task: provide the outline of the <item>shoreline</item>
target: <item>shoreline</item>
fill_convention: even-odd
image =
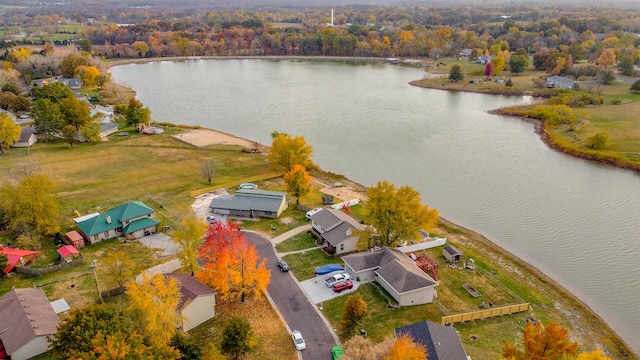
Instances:
[[[556,296],[547,295],[555,302],[568,304],[570,308],[578,311],[580,316],[575,321],[582,322],[587,321],[591,322],[590,328],[598,329],[606,334],[599,337],[601,345],[614,346],[617,350],[616,354],[626,359],[639,358],[637,354],[630,347],[608,324],[584,302],[549,276],[545,274],[534,266],[519,258],[482,235],[451,222],[441,217],[438,221],[448,227],[460,230],[463,234],[467,235],[474,241],[480,244],[478,250],[486,254],[493,253],[513,263],[536,281],[550,288]],[[386,59],[378,58],[353,58],[317,57],[253,57],[187,57],[165,58],[133,59],[120,60],[107,63],[108,67],[133,63],[145,63],[167,61],[201,60],[208,59],[256,59],[279,60],[324,60],[329,61],[333,60],[342,61],[346,60],[363,61],[386,61]],[[360,191],[366,191],[367,187],[351,180],[346,176],[325,171],[320,169],[319,172],[327,175],[340,177]],[[232,134],[228,134],[211,128],[199,127],[236,138],[254,142]],[[184,129],[195,129],[195,126],[171,124]],[[574,334],[569,333],[574,338],[578,337],[583,338],[582,334]],[[575,325],[567,316],[567,321]]]

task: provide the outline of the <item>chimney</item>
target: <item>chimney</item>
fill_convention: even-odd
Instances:
[[[112,220],[109,214],[108,216],[107,214],[106,218],[106,222],[109,224],[111,224]]]

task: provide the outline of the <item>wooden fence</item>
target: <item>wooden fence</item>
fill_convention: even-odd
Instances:
[[[532,308],[529,303],[525,303],[521,304],[511,305],[500,307],[494,307],[477,311],[465,313],[443,316],[441,321],[443,325],[447,325],[460,322],[470,321],[492,317],[512,314],[519,312],[528,311]]]

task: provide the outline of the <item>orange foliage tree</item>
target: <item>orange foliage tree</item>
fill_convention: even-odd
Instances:
[[[421,344],[414,342],[412,337],[406,334],[402,334],[393,344],[390,349],[388,354],[382,360],[392,360],[396,359],[411,360],[426,360],[427,358],[426,351],[425,347]]]
[[[579,345],[575,342],[569,342],[568,337],[568,330],[559,326],[557,323],[552,321],[545,328],[540,321],[535,325],[529,322],[524,329],[524,335],[523,340],[524,352],[519,350],[512,344],[507,342],[503,347],[503,352],[502,357],[506,360],[545,360],[560,359],[564,358],[568,355],[574,355]]]
[[[225,297],[240,293],[241,301],[244,302],[246,294],[252,292],[256,294],[265,293],[270,280],[271,271],[266,269],[266,258],[261,258],[256,247],[248,242],[239,228],[240,224],[231,222],[223,223],[216,221],[208,227],[204,243],[198,250],[200,257],[204,262],[204,269],[195,273],[196,278],[215,289],[221,296]]]

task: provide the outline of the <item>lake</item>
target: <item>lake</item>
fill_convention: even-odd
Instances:
[[[584,301],[636,350],[640,350],[640,272],[636,266],[640,251],[640,176],[633,172],[570,157],[547,147],[534,132],[533,124],[514,118],[490,115],[487,110],[531,101],[531,98],[498,96],[417,88],[407,84],[423,76],[423,69],[376,63],[343,61],[247,60],[227,59],[121,65],[110,69],[116,81],[134,88],[140,100],[151,109],[154,120],[209,127],[267,144],[271,143],[271,132],[276,131],[304,136],[314,149],[313,160],[323,168],[369,186],[386,179],[398,186],[410,185],[420,192],[424,201],[447,219],[480,233],[550,276]]]

